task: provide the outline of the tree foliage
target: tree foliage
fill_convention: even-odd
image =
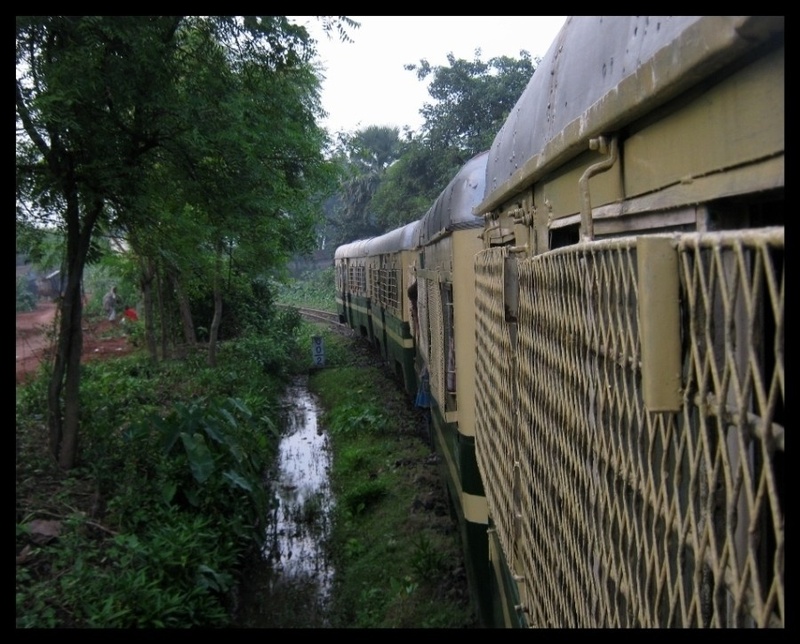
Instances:
[[[432,66],[425,58],[405,68],[416,73],[418,80],[428,82],[428,92],[432,100],[421,107],[420,112],[425,120],[418,134],[407,133],[406,139],[398,142],[400,152],[382,174],[364,172],[359,156],[351,154],[346,157],[345,164],[351,174],[339,187],[343,208],[334,215],[341,232],[339,242],[375,235],[420,218],[464,163],[489,147],[534,72],[534,62],[527,51],[520,51],[520,58],[503,56],[481,61],[481,50],[476,48],[473,60],[458,59],[449,53],[446,66]]]
[[[393,163],[399,158],[403,150],[398,127],[370,126],[349,135],[340,133],[339,148],[340,180],[338,194],[338,200],[333,210],[329,228],[329,236],[335,245],[358,238],[370,237],[382,232],[385,226],[372,205],[373,197]]]
[[[529,53],[521,49],[519,59],[503,56],[491,58],[486,62],[481,60],[481,49],[475,49],[473,61],[456,59],[451,52],[447,57],[448,65],[432,67],[424,58],[417,64],[405,65],[406,70],[415,72],[419,81],[431,78],[427,91],[434,102],[424,104],[420,111],[424,119],[421,135],[432,150],[456,149],[462,153],[464,161],[489,148],[494,138],[533,74],[534,66]]]
[[[60,326],[48,406],[52,450],[64,468],[74,465],[77,454],[82,310],[80,279],[98,229],[124,232],[144,260],[143,282],[156,280],[167,258],[175,274],[181,275],[194,256],[210,253],[215,259],[205,285],[215,284],[233,255],[258,259],[261,269],[281,263],[291,252],[313,245],[315,215],[320,209],[308,197],[323,194],[332,175],[321,154],[327,142],[315,119],[321,114],[318,79],[311,64],[316,49],[306,30],[281,16],[139,16],[117,17],[77,16],[21,16],[16,19],[17,220],[55,221],[65,236],[65,286],[60,303]],[[341,18],[325,18],[324,26],[344,37],[355,22]],[[169,234],[188,230],[181,217],[192,216],[191,234],[176,240]],[[207,261],[196,266],[208,271]]]
[[[372,205],[384,230],[390,230],[420,218],[424,215],[443,187],[440,182],[453,174],[452,168],[458,168],[461,155],[456,149],[442,149],[436,155],[422,138],[416,138],[405,144],[404,153],[387,171],[384,179],[373,194]]]

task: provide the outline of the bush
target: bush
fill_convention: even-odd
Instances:
[[[351,435],[380,433],[387,427],[389,420],[384,410],[374,403],[347,403],[335,408],[324,417],[332,434]]]
[[[262,474],[273,457],[279,432],[276,378],[259,367],[265,355],[251,350],[254,345],[265,351],[270,339],[256,336],[237,347],[237,341],[226,342],[227,356],[221,352],[217,370],[201,366],[202,361],[172,361],[153,365],[143,354],[84,365],[81,392],[81,437],[80,466],[66,474],[58,472],[47,452],[47,433],[44,414],[47,382],[41,378],[17,387],[17,544],[16,627],[221,627],[229,625],[234,582],[247,555],[261,547],[269,499]],[[59,537],[43,546],[33,540],[32,519],[58,517]],[[270,355],[271,362],[284,372],[295,355]],[[234,385],[248,401],[225,394]],[[294,324],[288,318],[277,327],[287,334]],[[256,360],[240,360],[240,356],[256,354]]]
[[[313,308],[332,312],[336,310],[335,293],[334,268],[330,267],[322,269],[305,272],[301,278],[287,282],[278,289],[276,298],[278,302],[288,305]]]
[[[36,308],[37,300],[37,295],[30,289],[28,280],[24,278],[18,277],[16,279],[16,312],[32,311]]]

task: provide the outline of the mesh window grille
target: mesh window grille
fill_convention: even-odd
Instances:
[[[647,412],[642,397],[635,237],[577,245],[518,262],[520,289],[517,345],[512,347],[503,314],[503,249],[486,250],[477,257],[477,451],[490,509],[506,559],[519,580],[520,600],[531,627],[783,627],[785,619],[784,570],[784,249],[783,228],[670,236],[679,256],[682,358],[682,403],[678,413]]]

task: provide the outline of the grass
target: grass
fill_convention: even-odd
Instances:
[[[336,312],[334,293],[334,269],[331,267],[326,269],[306,271],[299,279],[292,279],[279,289],[278,298],[282,304],[303,307],[313,308],[318,310]]]
[[[344,365],[334,361],[310,377],[310,385],[327,411],[322,424],[330,430],[334,453],[333,484],[337,496],[332,543],[337,579],[334,595],[332,622],[334,626],[395,628],[410,627],[462,628],[476,625],[466,593],[462,556],[456,527],[448,511],[445,491],[425,436],[423,411],[415,409],[387,368],[378,363],[351,365],[360,349],[353,350],[353,339],[328,338],[334,356],[342,347]]]
[[[287,355],[292,369],[311,368],[311,335],[324,336],[327,367],[312,372],[308,380],[326,412],[321,425],[330,432],[334,452],[332,479],[337,500],[330,548],[336,572],[330,620],[334,627],[474,627],[458,534],[423,430],[424,419],[389,372],[361,342],[306,323],[295,328],[289,319],[273,337],[252,337],[222,344],[217,369],[207,368],[203,353],[153,366],[143,355],[132,355],[86,366],[82,386],[82,466],[68,473],[60,472],[48,457],[44,399],[48,383],[41,378],[16,388],[16,623],[18,628],[99,627],[219,627],[232,625],[231,596],[242,571],[252,509],[245,492],[254,472],[239,471],[242,456],[270,450],[262,441],[277,438],[277,405],[282,381],[270,374],[288,372]],[[311,524],[319,510],[312,501],[302,510]],[[58,528],[58,537],[47,538],[46,531]],[[291,606],[275,606],[274,611],[292,610]]]
[[[44,415],[47,381],[40,377],[16,389],[16,624],[18,628],[173,628],[229,626],[236,583],[245,554],[257,545],[266,511],[266,492],[262,485],[262,473],[275,452],[277,408],[273,403],[283,389],[280,381],[264,373],[260,361],[245,358],[233,342],[221,349],[218,369],[206,368],[203,355],[153,365],[142,353],[86,364],[81,383],[81,455],[78,468],[60,472],[47,453],[48,440]],[[247,356],[258,354],[248,345]]]

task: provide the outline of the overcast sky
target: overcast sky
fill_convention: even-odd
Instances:
[[[322,124],[332,133],[341,130],[351,131],[372,125],[419,128],[422,123],[419,111],[423,104],[431,100],[427,92],[429,77],[424,81],[417,80],[415,72],[405,70],[404,65],[426,59],[433,66],[446,65],[449,51],[457,58],[473,60],[475,48],[481,48],[481,61],[503,55],[519,58],[520,49],[525,49],[534,57],[543,57],[565,20],[565,16],[466,16],[444,17],[422,16],[351,16],[362,25],[350,33],[354,42],[346,43],[325,37],[316,18],[292,17],[296,21],[305,25],[316,39],[325,70],[322,91],[323,107],[330,115]]]

